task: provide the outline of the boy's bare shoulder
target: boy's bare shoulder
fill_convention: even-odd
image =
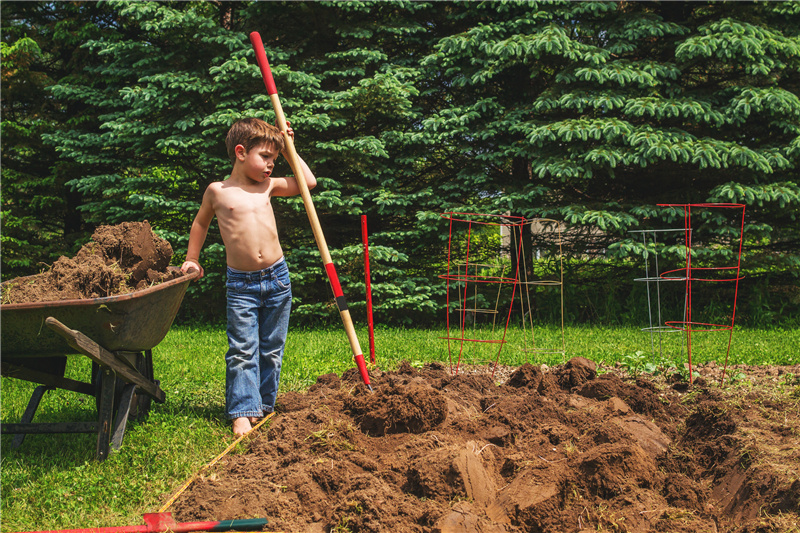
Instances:
[[[213,182],[207,186],[205,191],[204,196],[214,197],[219,195],[227,185],[227,180],[220,180],[222,181]]]
[[[208,185],[206,190],[209,191],[217,191],[221,189],[225,184],[226,180],[223,180],[219,181],[213,182]]]

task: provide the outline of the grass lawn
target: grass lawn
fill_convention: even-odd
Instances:
[[[94,461],[95,435],[29,435],[20,449],[11,450],[11,436],[3,435],[0,474],[2,481],[2,531],[78,528],[143,524],[142,513],[157,511],[178,487],[234,440],[228,423],[224,419],[224,355],[226,344],[224,328],[173,327],[163,342],[153,351],[156,376],[167,395],[166,404],[154,404],[146,420],[129,423],[123,447],[102,464]],[[686,354],[681,333],[667,333],[658,338],[634,328],[572,327],[565,329],[566,358],[582,356],[609,365],[619,361],[640,371],[649,363],[681,366]],[[282,377],[281,391],[305,389],[324,373],[341,373],[353,366],[349,345],[341,328],[289,331]],[[430,361],[458,361],[460,342],[444,340],[446,330],[377,329],[376,334],[377,357],[380,368],[393,369],[404,359],[418,366]],[[800,330],[735,330],[729,364],[799,365]],[[531,350],[556,351],[561,347],[561,330],[537,330],[534,344],[529,331],[509,330],[500,357],[501,364],[518,365],[525,362],[559,364],[566,360],[562,353],[539,353]],[[36,422],[90,420],[95,417],[94,398],[60,390],[48,392],[37,413]],[[36,384],[3,377],[0,410],[3,421],[17,422]],[[695,333],[692,338],[692,354],[695,364],[713,360],[723,364],[728,341],[728,332]],[[493,362],[500,344],[466,342],[461,356],[464,363]],[[91,365],[87,357],[73,357],[68,365],[67,376],[86,382]],[[467,338],[498,338],[489,330],[467,332]],[[368,351],[366,330],[358,331],[363,350]],[[746,374],[738,383],[746,382]]]

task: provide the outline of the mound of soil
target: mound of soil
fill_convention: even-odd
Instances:
[[[89,242],[83,246],[73,258],[62,256],[48,270],[37,275],[13,279],[3,283],[3,303],[22,303],[94,298],[118,295],[146,288],[154,284],[170,280],[181,276],[181,272],[168,269],[173,253],[171,244],[154,234],[149,223],[145,221],[99,226]]]
[[[405,363],[395,372],[372,372],[372,394],[360,383],[357,371],[321,376],[306,393],[289,392],[279,397],[277,414],[251,442],[244,454],[227,457],[193,483],[172,509],[179,521],[268,518],[268,530],[300,532],[542,532],[782,532],[796,530],[800,516],[800,367],[764,370],[757,367],[744,369],[751,386],[719,387],[717,367],[699,367],[713,385],[688,389],[608,369],[600,374],[593,361],[577,358],[552,369],[527,364],[508,371],[501,385],[483,371],[452,376],[448,367],[435,363],[418,370]]]

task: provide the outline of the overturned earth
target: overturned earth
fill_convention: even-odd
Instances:
[[[227,456],[193,482],[171,509],[179,521],[268,518],[267,531],[318,532],[597,532],[798,532],[800,515],[800,367],[740,367],[726,369],[748,378],[731,385],[722,381],[722,369],[710,363],[699,368],[704,377],[689,384],[647,376],[631,376],[616,369],[597,369],[593,361],[576,358],[554,368],[525,365],[492,374],[482,367],[453,376],[449,367],[434,362],[419,370],[404,362],[397,371],[370,373],[374,392],[367,391],[355,371],[321,376],[306,393],[289,392],[279,397],[277,414],[251,438],[245,452]]]
[[[5,281],[2,285],[2,304],[10,304],[95,298],[119,295],[143,289],[155,284],[171,280],[182,275],[179,270],[168,268],[174,251],[169,242],[156,235],[148,221],[98,226],[89,242],[82,246],[74,257],[62,256],[47,269],[39,274]]]

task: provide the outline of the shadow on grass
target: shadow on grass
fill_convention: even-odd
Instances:
[[[224,406],[214,394],[189,390],[184,390],[168,395],[164,405],[153,401],[146,415],[128,419],[121,450],[111,450],[112,455],[133,444],[132,440],[142,433],[157,434],[166,430],[164,420],[176,420],[175,424],[225,427],[227,423],[224,413]],[[0,439],[3,461],[18,461],[31,466],[41,464],[70,468],[96,459],[98,433],[88,433],[42,433],[19,435],[23,438],[20,446],[14,447],[15,434],[3,433]],[[95,398],[66,391],[49,391],[44,395],[32,423],[67,423],[96,422],[98,415]],[[19,409],[4,414],[3,423],[15,424],[21,421]]]

